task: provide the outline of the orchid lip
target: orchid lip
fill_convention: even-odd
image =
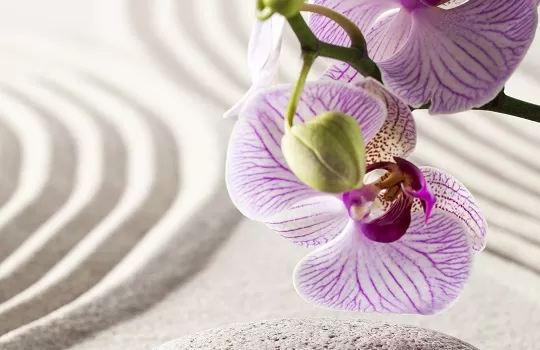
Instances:
[[[384,214],[368,222],[357,222],[361,230],[367,238],[373,241],[381,243],[391,243],[396,241],[405,235],[410,226],[411,220],[412,199],[408,196],[402,194],[391,206]]]
[[[402,158],[394,157],[394,162],[381,162],[373,164],[367,167],[367,173],[381,169],[388,172],[374,183],[368,184],[361,188],[342,194],[342,200],[348,211],[350,218],[354,220],[366,237],[374,241],[384,243],[390,243],[400,239],[406,232],[410,224],[413,201],[419,199],[425,213],[425,223],[429,218],[435,203],[435,198],[429,189],[421,170],[412,163]],[[375,203],[380,200],[385,201],[389,203],[387,210],[378,215],[372,215],[372,209],[376,207]]]

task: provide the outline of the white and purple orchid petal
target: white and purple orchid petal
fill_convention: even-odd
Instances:
[[[291,171],[287,165],[281,150],[281,140],[284,134],[284,114],[287,109],[292,88],[290,85],[281,85],[255,94],[247,103],[233,131],[228,150],[226,169],[227,185],[231,198],[240,211],[246,216],[255,220],[262,221],[293,206],[300,201],[320,194],[303,184]],[[314,82],[306,84],[295,117],[295,123],[306,122],[327,111],[341,112],[354,118],[359,124],[366,142],[370,141],[381,127],[386,117],[384,106],[380,101],[360,88],[337,82]]]
[[[420,8],[410,12],[403,10],[384,26],[376,30],[385,33],[371,38],[371,33],[366,36],[371,57],[376,61],[381,69],[385,85],[413,107],[419,107],[429,102],[431,113],[451,113],[469,110],[484,105],[497,95],[523,58],[533,40],[537,24],[537,10],[533,0],[471,0],[466,3],[451,9],[443,9],[436,7]],[[396,36],[403,37],[404,20],[395,25],[401,15],[410,17],[412,25],[405,43],[393,53],[386,49],[395,47]],[[374,45],[380,45],[384,50],[379,49]]]
[[[366,79],[360,74],[352,67],[348,64],[343,62],[338,62],[330,67],[325,71],[321,77],[322,80],[340,81],[356,85],[357,84],[362,84]]]
[[[372,141],[366,145],[366,162],[368,165],[378,162],[393,160],[393,157],[401,157],[405,158],[412,153],[416,145],[417,138],[416,129],[416,125],[409,107],[398,97],[386,89],[378,82],[370,78],[364,78],[354,69],[345,63],[339,63],[332,66],[325,72],[321,78],[323,80],[344,81],[355,85],[362,88],[380,98],[386,106],[387,112],[387,118],[382,128]]]
[[[411,223],[411,210],[413,202],[411,198],[404,195],[398,197],[382,215],[370,221],[364,222],[357,221],[356,224],[358,231],[363,233],[369,240],[381,243],[391,243],[397,241],[403,237],[409,228]]]
[[[368,32],[373,25],[380,16],[390,9],[400,7],[400,0],[312,0],[311,3],[329,8],[346,16],[354,22],[364,34]],[[350,39],[344,30],[335,22],[322,15],[316,14],[311,14],[309,18],[309,26],[317,37],[321,40],[328,43],[347,47],[350,43]]]
[[[430,221],[426,224],[421,213],[413,215],[411,225],[408,231],[399,241],[392,243],[378,243],[365,238],[351,221],[342,234],[328,244],[320,247],[302,259],[295,269],[295,286],[300,295],[308,301],[324,307],[341,310],[364,312],[407,314],[434,314],[447,308],[457,299],[465,284],[470,273],[472,258],[466,230],[461,221],[449,214],[442,211],[435,211]]]
[[[365,37],[370,58],[377,63],[383,62],[398,52],[404,49],[411,34],[414,25],[412,16],[407,10],[401,10],[400,11],[389,14],[377,21],[370,30],[366,32]]]
[[[462,221],[467,228],[469,233],[472,249],[477,252],[482,251],[486,245],[487,235],[487,223],[475,199],[465,186],[452,176],[441,170],[430,167],[421,167],[422,172],[432,192],[435,196],[437,200],[434,207],[435,210],[442,210],[454,215],[454,216]]]
[[[300,202],[287,210],[281,212],[265,221],[265,224],[283,237],[303,246],[315,246],[324,244],[335,238],[345,227],[349,220],[349,216],[341,200],[331,195],[321,195]]]
[[[269,19],[265,21],[256,20],[253,28],[248,47],[248,66],[251,74],[252,86],[236,104],[224,113],[224,118],[232,117],[240,115],[242,109],[248,100],[258,91],[272,85],[276,78],[278,71],[279,58],[281,50],[283,39],[284,26],[286,21],[283,16],[276,14]]]
[[[406,181],[402,184],[402,188],[405,193],[412,198],[419,199],[425,213],[425,220],[427,222],[436,203],[436,198],[426,181],[426,179],[421,169],[412,163],[404,159],[395,156],[395,161],[399,168],[406,176]]]

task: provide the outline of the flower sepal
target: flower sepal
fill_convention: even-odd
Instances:
[[[332,193],[343,193],[362,186],[365,173],[365,149],[362,131],[356,120],[346,114],[335,112],[327,112],[306,123],[292,126],[284,135],[281,142],[282,151],[286,161],[293,173],[303,182],[318,191]]]

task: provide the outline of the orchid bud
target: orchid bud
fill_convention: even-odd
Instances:
[[[264,12],[278,13],[288,18],[293,16],[299,13],[305,1],[306,0],[259,0],[258,3],[259,11]]]
[[[356,120],[345,114],[337,112],[327,112],[304,124],[292,126],[283,137],[281,143],[282,151],[286,161],[293,173],[302,181],[309,186],[321,192],[342,193],[361,187],[365,173],[365,148],[362,132]]]

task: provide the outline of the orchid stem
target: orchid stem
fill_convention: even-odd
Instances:
[[[285,129],[288,130],[293,126],[293,121],[299,101],[307,79],[308,74],[317,56],[313,53],[309,52],[305,52],[303,55],[303,65],[299,77],[293,90],[290,98],[286,116],[285,121]]]
[[[300,13],[296,15],[288,18],[288,22],[298,39],[304,53],[310,52],[316,55],[334,59],[347,63],[365,77],[371,77],[379,81],[382,81],[380,72],[377,66],[369,57],[366,52],[365,43],[362,48],[353,46],[349,47],[344,47],[321,42],[315,35],[309,27]],[[355,25],[351,21],[349,25]],[[358,28],[355,29],[361,34]],[[328,9],[328,11],[333,11]]]
[[[491,111],[505,114],[540,123],[540,106],[518,99],[508,96],[502,91],[496,98],[484,106],[476,109]]]
[[[354,47],[364,51],[366,51],[366,42],[364,37],[362,33],[355,23],[342,14],[331,9],[323,6],[313,4],[309,4],[305,3],[301,10],[303,11],[315,13],[326,17],[338,24],[347,34],[351,41],[351,47]]]
[[[473,110],[481,110],[495,112],[512,116],[535,122],[540,123],[540,106],[535,104],[511,97],[505,94],[504,89],[491,101],[483,106],[475,108]],[[429,103],[418,108],[411,108],[411,110],[420,109],[429,109],[430,105]]]
[[[364,77],[370,77],[382,83],[382,79],[380,71],[378,67],[366,54],[355,48],[348,48],[325,43],[320,43],[319,56],[331,58],[347,63]]]

